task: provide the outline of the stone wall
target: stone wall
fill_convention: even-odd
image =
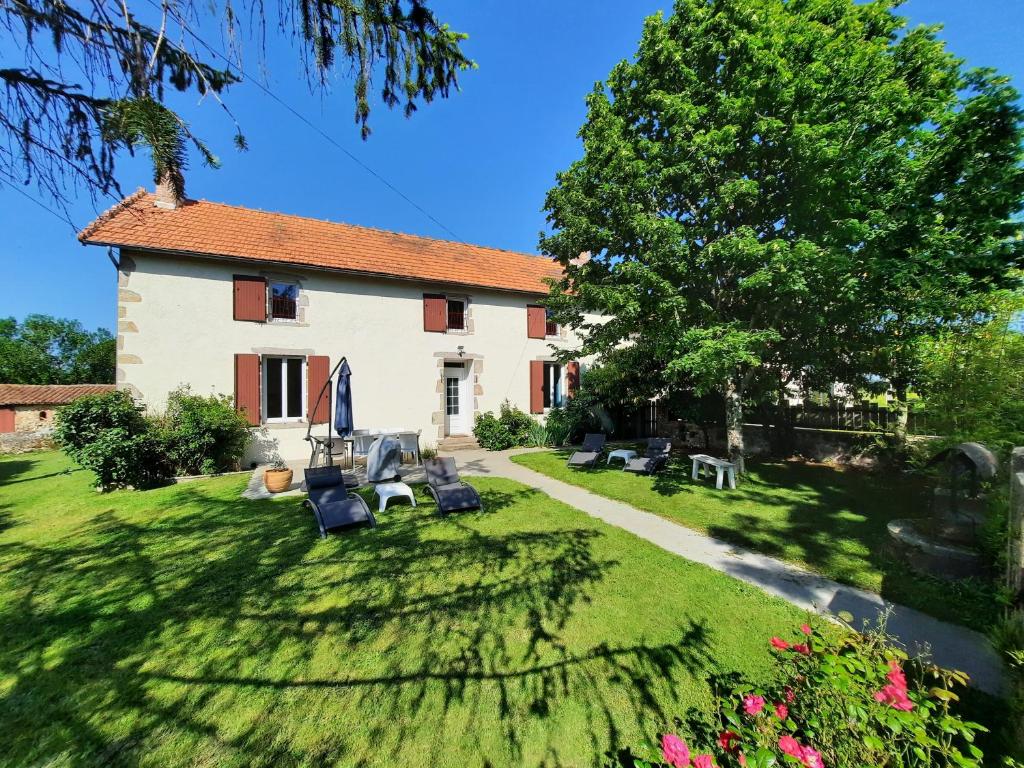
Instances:
[[[793,454],[801,456],[812,461],[860,466],[874,466],[877,462],[877,458],[869,449],[873,436],[868,433],[848,432],[802,428],[794,428],[793,433]],[[766,456],[772,453],[769,430],[759,425],[746,424],[744,428],[744,439],[747,456]],[[724,454],[726,444],[724,428],[712,433],[713,447]]]
[[[1012,451],[1010,466],[1010,549],[1008,561],[1008,585],[1018,593],[1024,590],[1024,447],[1017,447]]]
[[[844,464],[867,467],[875,466],[879,461],[875,451],[871,449],[874,438],[881,433],[826,430],[798,427],[793,430],[793,447],[791,453],[816,462]],[[700,449],[704,449],[704,434],[699,428],[676,421],[666,421],[658,424],[658,435],[670,437],[680,446]],[[744,424],[745,455],[753,457],[771,455],[770,430],[755,424]],[[726,451],[726,436],[724,427],[714,427],[709,430],[709,452],[724,456]],[[910,436],[909,441],[928,440],[935,438]]]
[[[17,454],[40,450],[49,450],[55,447],[50,435],[49,431],[38,433],[0,433],[0,454]]]
[[[15,433],[33,433],[43,430],[51,430],[56,409],[52,406],[37,405],[29,406],[14,406],[15,414]]]

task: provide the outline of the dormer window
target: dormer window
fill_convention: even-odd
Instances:
[[[269,318],[276,320],[295,320],[297,316],[298,287],[295,283],[279,282],[271,282],[269,294]]]
[[[466,330],[466,306],[464,300],[454,299],[447,299],[447,330],[462,331]]]

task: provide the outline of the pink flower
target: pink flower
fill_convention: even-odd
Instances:
[[[715,768],[712,755],[708,754],[700,754],[693,757],[693,764],[694,768]]]
[[[771,646],[779,650],[787,650],[790,648],[790,644],[786,641],[777,636],[773,636],[770,641]]]
[[[893,659],[888,662],[890,671],[887,675],[887,679],[895,686],[904,690],[907,690],[907,684],[905,676],[898,661]]]
[[[775,715],[781,720],[785,720],[788,716],[788,708],[785,704],[781,703],[776,703],[774,709]]]
[[[690,753],[686,743],[677,736],[673,734],[664,734],[662,740],[662,753],[664,760],[675,768],[687,768],[690,764]]]
[[[893,684],[890,684],[885,686],[874,695],[875,700],[888,705],[895,709],[903,711],[909,711],[913,709],[914,705],[909,698],[905,689]]]
[[[740,766],[744,767],[747,765],[747,761],[744,754],[741,751],[738,756],[738,761]]]
[[[754,716],[758,714],[763,710],[765,703],[764,697],[757,695],[746,695],[743,700],[743,706],[744,712],[748,715]]]
[[[790,687],[785,687],[784,694],[786,702],[792,704],[795,700],[795,694]]]
[[[724,752],[733,752],[737,749],[737,745],[740,740],[740,735],[730,730],[726,730],[718,736],[718,743]]]
[[[820,753],[816,750],[808,746],[803,746],[801,750],[799,758],[806,768],[825,768]]]
[[[792,650],[805,655],[810,655],[810,649],[808,645],[802,643],[800,644],[795,644],[791,646]]]
[[[778,744],[779,748],[784,754],[797,758],[801,758],[803,748],[795,738],[788,734],[784,734],[779,740]]]
[[[807,636],[810,636],[812,633],[812,628],[806,623],[800,626],[800,631]]]

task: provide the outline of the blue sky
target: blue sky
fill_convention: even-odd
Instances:
[[[462,75],[462,92],[424,107],[410,120],[377,104],[371,119],[374,134],[364,143],[352,121],[351,83],[341,76],[328,96],[309,92],[294,51],[278,41],[268,55],[269,85],[286,101],[466,242],[533,252],[544,223],[543,200],[557,173],[581,154],[577,132],[585,117],[584,96],[620,59],[633,55],[644,17],[670,4],[645,0],[526,0],[519,2],[436,0],[437,15],[471,36],[466,48],[480,68]],[[224,162],[218,171],[194,163],[187,176],[188,196],[438,237],[448,234],[250,83],[242,83],[226,96],[248,139],[251,150],[240,154],[232,148],[233,127],[213,101],[176,103],[197,132],[207,140]],[[102,249],[79,246],[68,226],[1,184],[0,199],[7,236],[0,246],[3,288],[0,317],[38,312],[79,319],[89,328],[115,325],[115,274]],[[1011,75],[1018,89],[1024,88],[1024,3],[1013,0],[910,0],[901,11],[914,23],[943,23],[949,48],[976,66],[991,66]],[[125,191],[152,184],[147,157],[123,159],[119,175]],[[85,195],[69,212],[77,225],[84,226],[97,212]]]

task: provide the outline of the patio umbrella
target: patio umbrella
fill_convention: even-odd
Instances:
[[[338,378],[336,391],[334,424],[336,432],[342,437],[350,436],[353,431],[353,423],[351,389],[350,381],[351,371],[346,359],[338,372]]]

